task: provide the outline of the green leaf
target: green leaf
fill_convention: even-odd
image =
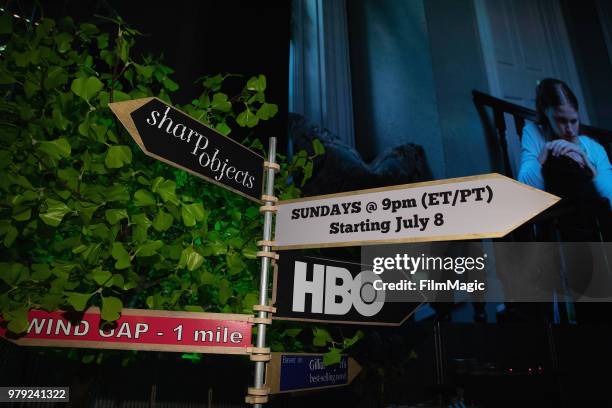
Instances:
[[[326,366],[333,365],[339,363],[340,363],[342,357],[341,350],[336,348],[332,348],[328,352],[324,354],[323,359],[323,364]]]
[[[128,94],[118,90],[113,90],[113,102],[120,102],[130,100],[133,98]]]
[[[304,186],[307,181],[312,177],[313,169],[313,162],[311,161],[307,161],[303,168],[303,177],[301,182],[301,186]]]
[[[116,261],[115,268],[119,270],[124,269],[130,267],[131,263],[130,258],[128,253],[125,249],[122,243],[114,242],[112,248],[111,255]]]
[[[66,297],[66,301],[77,311],[83,311],[86,309],[88,301],[92,297],[95,292],[89,293],[65,292]]]
[[[47,280],[51,275],[51,270],[49,266],[45,264],[33,264],[32,263],[31,268],[33,271],[31,275],[31,279],[38,282]]]
[[[108,283],[112,276],[111,272],[103,270],[99,268],[98,268],[93,271],[92,270],[91,276],[94,281],[99,285],[103,285],[108,284]]]
[[[127,164],[130,164],[132,161],[132,154],[131,150],[128,146],[120,145],[110,146],[107,152],[105,159],[105,165],[109,168],[120,168]]]
[[[123,289],[127,289],[125,287],[125,281],[123,276],[118,274],[114,274],[113,276],[112,283],[113,286]]]
[[[226,136],[231,132],[231,128],[224,122],[219,122],[214,128],[222,134]]]
[[[63,54],[71,49],[71,44],[73,40],[73,37],[69,34],[65,32],[62,32],[55,36],[55,41],[59,50],[57,51]]]
[[[194,305],[185,305],[184,308],[185,311],[194,312],[203,312],[205,311],[203,307],[202,306]]]
[[[316,346],[321,347],[325,346],[328,342],[332,344],[333,340],[328,331],[324,329],[318,328],[314,328],[313,331],[313,345]]]
[[[6,248],[11,247],[18,235],[18,230],[13,226],[9,226],[3,242]]]
[[[266,89],[266,78],[264,75],[260,75],[257,77],[252,77],[248,80],[247,85],[247,89],[251,91],[262,92]]]
[[[7,318],[9,321],[7,327],[10,332],[17,333],[22,333],[26,331],[28,327],[28,312],[27,308],[22,308],[17,310],[12,311],[8,314]]]
[[[88,102],[103,88],[103,83],[97,78],[93,76],[88,77],[90,78],[77,78],[72,82],[71,87],[72,92],[83,99]]]
[[[258,252],[257,249],[253,249],[245,248],[242,250],[242,254],[245,258],[250,259],[256,259],[257,257],[256,253]]]
[[[258,118],[263,120],[267,120],[275,116],[278,111],[278,107],[276,104],[264,103],[258,110],[256,114]]]
[[[109,41],[109,37],[108,33],[103,33],[96,38],[98,47],[100,49],[104,49],[108,47]]]
[[[152,74],[153,74],[154,68],[151,66],[145,66],[137,64],[134,64],[137,73],[147,79],[151,78]]]
[[[89,364],[93,363],[96,357],[95,354],[86,354],[81,358],[81,362],[84,364]]]
[[[172,79],[166,77],[162,82],[165,88],[171,92],[173,92],[179,89],[179,85],[175,82],[171,80]]]
[[[171,227],[173,223],[174,219],[170,214],[162,210],[160,210],[155,217],[152,224],[154,229],[160,232],[164,231]]]
[[[106,297],[103,296],[102,298],[101,319],[108,321],[114,321],[119,319],[120,315],[123,305],[120,299],[114,296]]]
[[[44,141],[39,143],[38,149],[51,157],[56,160],[58,160],[61,158],[66,158],[70,157],[71,151],[71,147],[66,138],[59,138],[52,141]]]
[[[212,103],[211,105],[212,109],[217,110],[223,112],[227,112],[231,110],[232,106],[231,102],[228,101],[228,97],[226,94],[222,93],[217,93],[213,95]]]
[[[313,139],[313,140],[312,144],[315,155],[317,156],[321,155],[325,153],[325,149],[323,145],[320,141],[319,139]]]
[[[225,279],[221,279],[218,283],[218,296],[219,304],[224,306],[232,295],[232,291],[231,286],[229,281]]]
[[[128,190],[126,185],[115,184],[105,189],[104,194],[105,201],[111,202],[116,201],[125,202],[129,201],[130,197]]]
[[[248,107],[247,108],[247,109],[239,114],[237,118],[236,117],[236,122],[242,127],[247,127],[251,128],[255,126],[259,121],[258,117],[250,111]]]
[[[197,252],[192,246],[186,248],[182,251],[180,260],[179,261],[179,267],[187,267],[188,271],[193,271],[197,269],[201,266],[204,261],[204,257]]]
[[[295,328],[297,329],[286,329],[284,332],[285,335],[295,338],[296,337],[304,330],[300,328]]]
[[[95,212],[100,206],[92,203],[86,202],[81,202],[77,202],[75,207],[85,224],[89,224]]]
[[[60,87],[67,83],[68,79],[68,75],[67,71],[63,68],[59,66],[56,66],[49,68],[46,78],[44,80],[44,89],[51,90]]]
[[[50,312],[58,310],[63,301],[62,297],[57,294],[48,294],[43,296],[40,302],[40,306],[42,309]]]
[[[163,246],[163,242],[159,240],[154,241],[149,241],[137,247],[135,253],[137,257],[145,257],[155,255],[159,249]]]
[[[11,217],[17,221],[25,221],[30,219],[31,215],[31,209],[29,208],[27,208]]]
[[[246,269],[246,265],[242,259],[241,254],[235,252],[231,252],[226,255],[226,259],[228,270],[229,275],[235,275],[241,272]]]
[[[19,263],[7,264],[9,263],[2,263],[0,266],[0,279],[10,286],[16,286],[22,281],[28,278],[29,272],[26,267]]]
[[[148,191],[143,189],[140,189],[134,193],[134,204],[137,206],[141,206],[139,207],[146,206],[155,205],[156,201],[152,193]]]
[[[0,85],[8,85],[12,84],[16,82],[16,80],[13,76],[8,73],[1,70],[0,71]]]
[[[127,210],[125,209],[110,209],[105,211],[105,217],[109,224],[113,225],[118,223],[121,219],[128,218]]]
[[[355,335],[351,338],[345,338],[343,341],[343,347],[344,349],[348,348],[352,346],[357,342],[364,337],[364,333],[360,330],[355,333]]]
[[[259,298],[258,294],[254,293],[248,293],[243,299],[242,303],[243,309],[243,311],[247,312],[251,312],[253,309],[253,305],[257,304],[259,302]]]
[[[155,193],[159,194],[163,201],[164,202],[170,202],[175,205],[179,205],[180,202],[176,195],[176,183],[171,180],[166,180],[162,177],[157,177],[152,184],[151,190]]]
[[[200,276],[200,280],[201,284],[206,285],[207,285],[211,284],[215,282],[215,275],[207,271],[204,271]]]
[[[58,178],[64,181],[69,188],[74,191],[76,190],[78,185],[79,179],[79,174],[72,166],[67,168],[58,170]]]
[[[185,226],[190,227],[196,225],[196,222],[203,221],[205,216],[205,212],[203,207],[201,203],[193,203],[191,204],[183,204],[181,210],[182,219]]]
[[[45,213],[40,213],[39,216],[46,224],[51,226],[56,227],[60,224],[64,216],[68,213],[72,211],[66,204],[60,201],[55,200],[51,199],[46,199],[47,208]]]
[[[79,28],[81,32],[85,35],[89,37],[98,33],[99,31],[98,27],[96,25],[89,23],[82,23]]]
[[[12,17],[9,13],[5,12],[0,16],[0,35],[13,33],[12,32],[13,28],[12,23]]]

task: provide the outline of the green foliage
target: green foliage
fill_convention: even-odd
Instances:
[[[220,312],[249,313],[257,298],[259,265],[255,254],[262,231],[262,220],[257,205],[244,198],[144,155],[108,109],[109,102],[155,96],[169,102],[178,85],[171,78],[173,70],[152,57],[135,58],[130,54],[139,33],[116,18],[114,33],[100,32],[94,24],[75,24],[69,17],[57,22],[45,18],[36,26],[22,26],[5,13],[0,18],[0,141],[0,255],[0,312],[13,332],[23,332],[27,327],[27,311],[34,308],[84,310],[91,305],[100,306],[103,320],[116,321],[123,307]],[[231,74],[201,77],[202,94],[189,104],[177,107],[227,136],[235,126],[252,127],[275,116],[279,107],[265,100],[266,79],[262,74],[246,80],[240,93],[230,96],[225,81]],[[284,198],[298,197],[301,190],[290,182],[297,176],[303,183],[312,173],[312,158],[301,152],[289,163],[280,155],[281,170],[276,186],[276,194]],[[102,354],[87,354],[82,361],[102,361]],[[265,150],[259,140],[246,141],[252,149]],[[284,336],[294,338],[289,330]]]
[[[348,349],[361,339],[364,335],[362,331],[358,331],[351,337],[343,338],[342,341],[335,341],[327,330],[320,328],[314,328],[313,331],[313,341],[312,339],[313,346],[320,347],[329,346],[329,350],[324,354],[324,360],[323,358],[324,365],[332,365],[340,362],[342,354],[346,353],[347,348]]]

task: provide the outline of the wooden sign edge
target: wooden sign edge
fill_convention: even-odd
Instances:
[[[217,313],[209,312],[172,311],[168,310],[144,309],[124,308],[121,312],[121,316],[142,316],[155,317],[180,318],[206,320],[223,320],[244,322],[248,322],[253,316],[246,314]],[[82,312],[76,312],[61,310],[57,310],[51,313],[59,312],[64,313],[100,314],[101,312],[100,308],[96,307],[91,307]],[[44,310],[36,309],[44,312]]]
[[[176,352],[191,353],[216,354],[246,355],[251,354],[246,350],[253,345],[220,347],[221,346],[196,346],[192,345],[186,346],[166,344],[140,343],[126,343],[83,340],[76,339],[72,340],[36,339],[21,338],[19,339],[13,339],[2,337],[5,340],[20,346],[51,347],[83,348],[92,349],[102,349],[144,351]]]
[[[231,191],[257,203],[262,205],[261,195],[263,195],[265,182],[265,169],[264,164],[265,158],[238,142],[224,135],[207,125],[196,119],[179,109],[171,105],[156,97],[147,97],[126,101],[110,103],[108,105],[112,112],[116,116],[133,139],[146,155],[173,167],[180,169],[220,187]],[[131,116],[134,111],[144,106],[154,100],[156,100],[167,106],[178,111],[214,132],[238,145],[261,159],[262,173],[262,185],[259,197],[249,195],[185,167],[166,159],[151,152],[146,149],[141,137]],[[138,107],[134,108],[131,107],[137,104],[129,102],[142,102]]]
[[[412,183],[366,189],[358,190],[314,196],[305,197],[287,200],[282,200],[277,203],[277,206],[303,202],[313,201],[321,199],[336,198],[357,195],[374,193],[397,190],[422,187],[433,186],[471,181],[491,179],[499,179],[512,181],[514,183],[550,197],[559,201],[560,198],[550,193],[525,184],[506,176],[495,172],[482,174],[444,179]]]
[[[270,389],[270,394],[279,394],[326,389],[347,386],[351,384],[353,380],[357,377],[362,370],[361,365],[353,358],[344,353],[342,356],[347,356],[348,361],[347,374],[347,383],[343,384],[332,385],[317,387],[295,389],[293,390],[280,391],[280,359],[283,354],[290,355],[301,355],[308,356],[312,355],[321,356],[325,353],[303,353],[295,352],[297,353],[285,352],[271,352],[271,361],[267,363],[265,378],[265,386]],[[271,373],[277,372],[278,381],[274,381],[274,384],[271,384],[270,379],[273,374],[268,374]],[[357,372],[351,377],[351,360],[354,364]],[[274,360],[278,363],[275,368],[279,370],[270,370]]]
[[[277,206],[289,204],[306,202],[324,199],[344,197],[357,195],[374,193],[421,187],[441,185],[462,182],[487,179],[488,178],[509,178],[498,173],[485,173],[487,174],[476,175],[445,179],[420,182],[381,187],[329,194],[278,201]]]

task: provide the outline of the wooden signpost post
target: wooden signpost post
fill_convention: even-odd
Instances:
[[[267,368],[266,377],[266,385],[272,394],[284,393],[345,386],[351,383],[361,371],[361,366],[353,359],[344,355],[339,363],[333,365],[325,366],[323,362],[323,354],[295,353],[278,353],[274,352]]]
[[[502,237],[560,200],[558,197],[525,185],[498,174],[475,176],[395,186],[299,199],[279,202],[276,221],[274,249],[288,249],[357,246],[390,243],[440,241]]]
[[[68,313],[60,311],[50,312],[39,310],[31,310],[28,317],[29,325],[25,334],[18,337],[13,336],[0,326],[0,335],[19,345],[30,346],[92,348],[110,349],[208,353],[219,354],[250,354],[253,350],[251,338],[253,316],[240,314],[231,314],[123,309],[120,318],[111,325],[101,325],[100,311],[96,308],[91,308],[82,314]]]

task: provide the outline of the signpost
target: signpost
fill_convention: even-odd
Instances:
[[[259,155],[177,109],[156,98],[143,98],[139,99],[108,104],[110,108],[143,151],[150,156],[235,192],[257,202],[262,202],[264,159]]]
[[[558,197],[525,185],[499,174],[485,175],[395,186],[278,202],[276,221],[274,249],[286,249],[354,246],[389,243],[458,240],[502,237],[558,201]]]
[[[350,384],[361,371],[361,366],[353,359],[346,356],[341,356],[341,361],[337,364],[327,366],[323,365],[323,354],[289,353],[278,353],[274,352],[267,368],[266,377],[266,385],[272,394],[328,388],[343,386]]]
[[[397,326],[402,324],[418,307],[426,298],[419,293],[421,302],[385,302],[385,291],[375,290],[372,282],[382,278],[374,274],[369,266],[335,260],[312,257],[300,256],[298,251],[285,251],[280,253],[278,268],[274,275],[273,303],[277,310],[272,319],[335,323],[387,326]]]
[[[259,209],[264,215],[264,228],[261,249],[257,254],[261,259],[260,292],[259,303],[253,307],[258,313],[257,317],[249,317],[257,326],[256,347],[252,348],[251,360],[255,361],[255,386],[249,389],[246,401],[258,408],[267,400],[267,391],[263,389],[265,365],[269,358],[269,348],[265,348],[266,325],[272,323],[268,315],[273,310],[267,303],[268,276],[270,259],[276,256],[271,250],[272,215],[276,210],[275,204],[278,199],[273,195],[274,173],[281,168],[276,162],[276,140],[273,136],[269,140],[269,163],[264,158],[173,107],[156,98],[141,99],[109,104],[110,108],[144,152],[148,155],[173,166],[184,170],[264,205]],[[264,168],[266,175],[266,187],[264,195]]]
[[[121,316],[113,325],[100,326],[101,321],[99,308],[90,308],[83,314],[76,314],[78,318],[62,311],[48,312],[40,310],[29,311],[29,326],[24,336],[15,337],[0,325],[0,335],[19,345],[32,346],[90,348],[204,353],[223,354],[250,354],[252,346],[251,341],[252,324],[250,315],[160,311],[153,310],[123,309]]]

